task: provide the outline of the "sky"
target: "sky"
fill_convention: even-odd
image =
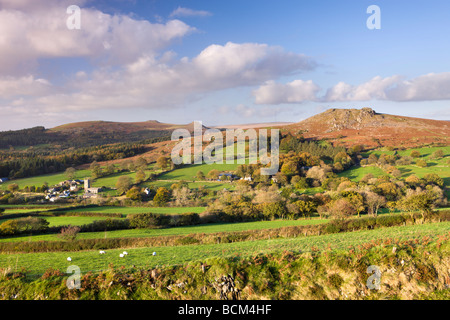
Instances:
[[[181,124],[200,121],[207,126],[268,122],[297,122],[331,108],[355,108],[372,107],[376,112],[450,121],[450,2],[446,0],[414,1],[334,0],[226,0],[203,1],[197,0],[0,0],[0,131],[42,126],[50,128],[67,123],[97,120],[131,122],[152,120]]]

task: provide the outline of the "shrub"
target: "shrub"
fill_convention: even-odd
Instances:
[[[180,215],[180,220],[179,222],[181,226],[196,225],[200,223],[200,218],[198,214],[196,213],[187,213]]]
[[[168,217],[160,214],[148,213],[142,213],[140,214],[130,215],[128,216],[129,224],[131,228],[139,228],[137,229],[146,228],[153,228],[168,225]]]
[[[420,159],[416,161],[416,165],[423,168],[423,167],[427,167],[428,165],[426,161],[421,159]]]
[[[288,213],[285,204],[282,202],[276,202],[274,203],[267,203],[263,205],[263,216],[269,219],[278,218],[284,218],[284,216]]]
[[[127,219],[107,219],[103,220],[97,220],[90,224],[84,225],[79,228],[81,228],[80,232],[93,232],[106,231],[119,230],[126,229],[130,228],[130,221]]]
[[[69,225],[69,226],[61,228],[61,230],[59,234],[58,235],[57,234],[58,238],[68,241],[74,241],[76,238],[81,229],[81,228],[77,226],[73,226]]]
[[[413,158],[419,158],[421,155],[419,151],[415,150],[413,150],[412,152],[411,150],[410,156]]]
[[[328,284],[332,287],[336,289],[339,289],[343,283],[344,281],[344,280],[339,274],[335,273],[330,275],[329,274],[327,281],[328,279]]]

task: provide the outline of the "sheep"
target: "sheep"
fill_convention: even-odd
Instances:
[[[100,254],[105,254],[105,251],[101,250],[103,251],[99,251]]]
[[[68,256],[67,261],[71,262],[72,260],[70,256],[69,258]]]
[[[121,254],[119,255],[121,259],[122,258],[124,257],[124,254]]]
[[[127,255],[129,254],[125,251],[124,250],[123,255]]]

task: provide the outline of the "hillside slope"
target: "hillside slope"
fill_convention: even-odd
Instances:
[[[287,131],[295,133],[301,130],[306,138],[321,139],[329,139],[335,144],[343,144],[348,146],[360,144],[370,147],[389,146],[402,147],[414,147],[434,143],[449,144],[450,130],[450,123],[447,121],[443,121],[408,117],[385,114],[380,114],[369,108],[361,109],[331,109],[300,122],[286,127]]]

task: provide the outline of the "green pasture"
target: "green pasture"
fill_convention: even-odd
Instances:
[[[283,251],[306,252],[313,250],[348,250],[349,248],[374,241],[392,240],[419,239],[426,236],[435,241],[437,237],[448,233],[450,228],[450,222],[386,228],[368,231],[362,231],[301,238],[291,238],[268,240],[238,242],[225,244],[178,246],[174,247],[163,247],[108,250],[105,255],[100,255],[98,251],[37,253],[29,254],[0,254],[0,268],[8,268],[13,271],[25,270],[34,274],[41,274],[48,268],[58,269],[65,272],[68,266],[73,265],[78,266],[83,274],[89,271],[107,270],[111,263],[113,266],[129,268],[133,266],[139,268],[150,268],[165,265],[176,265],[196,261],[203,261],[215,257],[238,257],[251,256],[263,253],[279,252]],[[124,250],[128,251],[128,255],[123,258],[118,257]],[[68,262],[66,257],[71,257],[72,261]],[[151,255],[156,251],[156,256]]]
[[[228,232],[234,232],[256,230],[265,230],[293,226],[313,225],[327,222],[329,220],[323,219],[303,219],[299,220],[284,220],[264,221],[254,222],[232,223],[227,223],[209,224],[194,226],[189,226],[161,229],[139,229],[121,230],[102,232],[79,233],[77,239],[88,239],[111,238],[127,238],[165,236],[184,235],[192,234]],[[0,239],[0,242],[42,241],[57,241],[60,239],[54,234],[38,235],[7,238]],[[94,220],[98,220],[96,217]]]
[[[125,215],[131,214],[146,213],[172,214],[195,213],[200,213],[204,212],[205,208],[203,207],[124,207],[104,206],[99,207],[75,208],[69,210],[65,210],[66,213],[78,213],[82,212],[99,213],[105,214],[112,213],[119,213]]]

